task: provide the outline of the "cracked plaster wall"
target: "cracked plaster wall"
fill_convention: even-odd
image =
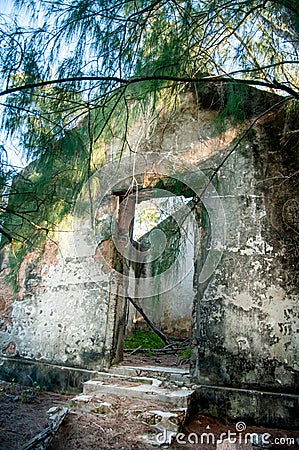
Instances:
[[[222,260],[209,282],[198,286],[195,318],[196,324],[194,332],[193,374],[200,383],[206,384],[294,392],[298,390],[298,339],[299,335],[298,280],[298,245],[299,241],[298,212],[298,184],[296,180],[296,172],[298,165],[298,145],[297,141],[282,142],[283,111],[266,117],[256,130],[256,140],[233,154],[218,174],[217,185],[224,207],[226,216],[227,238],[222,250]],[[207,226],[207,234],[204,240],[201,258],[204,259],[209,245],[209,231]],[[218,160],[216,156],[211,162],[217,164]]]
[[[74,242],[85,238],[72,230],[59,234],[59,252],[56,244],[50,241],[46,243],[45,251],[42,255],[37,251],[26,256],[19,271],[19,291],[15,296],[11,291],[4,296],[9,307],[1,318],[0,341],[1,355],[11,357],[19,357],[56,364],[87,368],[100,367],[107,364],[112,343],[113,315],[110,308],[114,300],[107,294],[109,281],[96,257],[96,248],[85,246],[74,246]],[[111,201],[108,206],[108,211],[103,208],[101,212],[103,217],[109,218],[115,208],[115,202]],[[2,262],[3,275],[5,275],[5,261]],[[5,286],[3,276],[1,285]]]

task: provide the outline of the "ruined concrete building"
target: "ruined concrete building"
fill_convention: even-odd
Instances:
[[[166,334],[191,337],[191,357],[190,372],[198,388],[197,406],[200,411],[214,415],[245,419],[283,426],[298,425],[298,290],[299,221],[298,216],[298,138],[298,116],[284,106],[273,107],[280,99],[274,95],[252,89],[244,107],[246,117],[239,124],[226,119],[225,126],[219,127],[219,102],[225,102],[216,89],[209,86],[197,100],[191,91],[184,94],[173,115],[158,115],[150,129],[141,121],[131,128],[128,138],[132,150],[117,160],[117,142],[111,142],[107,148],[114,157],[95,173],[78,198],[73,215],[64,222],[63,231],[47,241],[43,251],[37,250],[25,256],[18,270],[18,289],[14,293],[6,279],[11,265],[6,245],[1,260],[0,327],[0,377],[25,382],[27,374],[47,388],[68,389],[89,378],[91,370],[103,369],[122,360],[123,335],[138,318],[125,299],[127,295],[137,299],[149,316]],[[163,201],[164,213],[176,195],[180,200],[151,232],[145,231],[138,240],[133,238],[137,221],[132,219],[146,210],[145,201]],[[238,144],[238,140],[254,120],[254,124]],[[268,113],[256,120],[268,108]]]

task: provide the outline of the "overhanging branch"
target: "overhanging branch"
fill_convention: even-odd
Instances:
[[[223,75],[219,75],[195,78],[193,77],[181,77],[156,75],[154,76],[150,76],[136,77],[128,79],[117,77],[89,76],[60,78],[51,80],[47,80],[8,88],[0,92],[0,96],[8,95],[12,93],[53,85],[76,82],[92,81],[97,82],[114,82],[120,85],[125,85],[127,86],[143,82],[158,81],[170,81],[180,83],[208,83],[213,82],[232,83],[264,87],[272,89],[278,89],[286,92],[290,95],[299,100],[299,93],[290,87],[283,84],[278,84],[276,81],[272,82],[250,79],[237,79],[230,77],[224,77]]]

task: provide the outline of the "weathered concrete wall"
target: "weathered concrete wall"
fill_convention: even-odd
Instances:
[[[298,185],[295,180],[298,157],[298,145],[295,141],[281,142],[284,113],[278,112],[267,117],[256,130],[257,141],[244,146],[233,154],[220,171],[217,178],[217,188],[225,209],[227,234],[226,243],[221,249],[223,253],[221,263],[209,281],[198,286],[194,336],[193,374],[200,383],[208,385],[254,388],[294,393],[298,388],[298,319],[299,315],[298,302],[298,217]],[[203,261],[209,245],[209,225],[207,224],[201,257]],[[211,164],[217,166],[220,161],[216,155]],[[202,267],[199,260],[198,271]]]
[[[109,296],[109,280],[96,259],[96,246],[86,246],[81,235],[71,229],[67,232],[58,233],[58,245],[51,241],[47,241],[44,252],[36,251],[26,256],[19,271],[18,277],[19,291],[15,296],[6,294],[6,300],[10,304],[9,317],[2,317],[2,323],[0,335],[0,347],[2,356],[19,357],[57,364],[88,368],[99,367],[108,364],[112,345],[113,331],[113,326],[110,322],[113,315],[109,308],[115,299]],[[103,216],[108,213],[113,214],[115,207],[112,202],[108,206],[109,211],[102,211]],[[82,238],[82,246],[79,245]]]

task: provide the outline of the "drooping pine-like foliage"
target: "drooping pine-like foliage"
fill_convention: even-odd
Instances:
[[[53,230],[58,219],[71,209],[80,186],[92,173],[105,158],[101,141],[112,138],[118,139],[125,148],[127,131],[131,121],[148,108],[155,109],[159,101],[165,107],[173,104],[175,96],[186,84],[200,86],[204,83],[222,80],[226,84],[234,83],[229,90],[229,113],[240,103],[238,99],[246,90],[246,85],[260,86],[298,100],[299,96],[298,71],[299,7],[296,0],[166,0],[52,0],[15,0],[15,17],[0,16],[0,37],[1,97],[4,110],[2,126],[12,138],[17,138],[31,163],[28,169],[21,173],[12,185],[10,199],[2,207],[2,223],[6,225],[7,238],[30,240],[27,236]],[[25,198],[29,204],[22,210]],[[242,112],[239,107],[236,116]]]
[[[268,83],[283,83],[291,89],[296,79],[296,65],[298,61],[298,27],[299,7],[296,1],[284,0],[259,1],[255,0],[144,1],[110,0],[103,1],[73,0],[66,2],[55,1],[17,0],[16,4],[21,8],[20,15],[29,10],[33,18],[31,24],[38,23],[40,27],[24,29],[8,30],[4,36],[7,47],[4,57],[3,72],[6,76],[21,72],[26,74],[27,82],[70,77],[114,77],[126,80],[140,76],[154,76],[195,77],[206,73],[216,76],[234,73],[234,78],[238,77]],[[116,80],[93,82],[94,92],[105,94],[120,85]],[[89,83],[80,83],[81,88],[90,89]]]
[[[298,29],[299,7],[295,0],[266,0],[262,2],[255,0],[199,0],[193,1],[103,0],[99,1],[81,0],[58,1],[34,0],[15,0],[16,18],[28,17],[27,24],[21,26],[3,16],[1,36],[3,44],[0,52],[2,72],[2,93],[11,94],[6,101],[8,114],[3,123],[9,132],[19,133],[23,145],[31,156],[37,157],[50,140],[62,138],[65,131],[77,125],[88,112],[96,111],[97,121],[100,115],[109,121],[121,101],[124,110],[132,100],[150,99],[167,96],[166,92],[193,80],[203,83],[208,80],[222,80],[226,83],[234,82],[251,84],[274,89],[279,93],[286,94],[298,99],[298,58],[299,40]]]

